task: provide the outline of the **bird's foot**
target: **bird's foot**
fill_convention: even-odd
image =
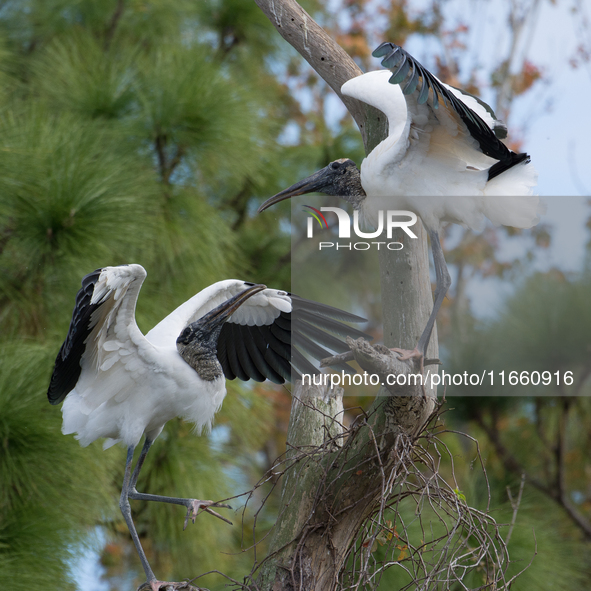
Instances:
[[[231,509],[232,507],[226,504],[219,504],[209,500],[190,499],[187,508],[187,514],[185,518],[183,530],[185,530],[190,519],[194,523],[197,516],[200,512],[206,512],[211,514],[231,525],[233,525],[231,521],[227,519],[212,509],[211,506],[222,508],[226,508]]]
[[[424,368],[424,354],[416,346],[413,350],[409,350],[398,348],[392,348],[391,351],[397,353],[399,361],[404,361],[411,360],[418,364],[419,370],[422,375]]]
[[[201,588],[193,586],[187,581],[176,582],[172,582],[160,581],[155,579],[149,582],[145,583],[137,590],[142,591],[145,589],[147,591],[148,587],[153,591],[175,591],[179,590],[194,591],[201,591]]]
[[[403,361],[412,360],[418,363],[421,373],[423,372],[424,366],[429,365],[440,365],[442,364],[440,360],[436,358],[425,359],[424,354],[416,346],[413,350],[409,350],[398,348],[392,348],[389,350],[398,354],[398,360]]]
[[[390,350],[398,354],[398,358],[400,361],[415,360],[419,362],[422,362],[424,358],[424,354],[415,347],[413,350],[409,350],[398,348],[391,348]]]
[[[423,365],[443,365],[439,358],[425,358],[424,360],[424,355],[416,348],[412,350],[408,350],[399,348],[391,348],[390,351],[398,353],[399,355],[398,359],[403,361],[411,359],[423,360]]]

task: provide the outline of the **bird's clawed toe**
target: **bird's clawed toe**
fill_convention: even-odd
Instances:
[[[398,354],[398,358],[400,361],[415,360],[421,362],[424,358],[424,354],[422,353],[416,348],[412,350],[408,350],[399,348],[391,348],[390,350]]]
[[[155,580],[153,580],[148,583],[144,583],[138,590],[139,591],[147,590],[148,586],[153,591],[180,591],[184,590],[189,591],[200,591],[200,588],[196,587],[192,585],[187,581],[174,582],[170,582]]]
[[[417,362],[419,366],[421,373],[426,365],[442,365],[442,362],[437,358],[425,358],[423,353],[416,346],[414,350],[409,350],[398,348],[391,348],[390,351],[398,354],[398,360],[403,361],[412,360]]]
[[[233,525],[231,521],[227,519],[212,509],[211,507],[227,508],[231,510],[232,506],[225,504],[219,504],[209,500],[203,501],[205,500],[192,499],[187,506],[187,514],[185,518],[183,530],[185,530],[190,519],[194,523],[197,516],[200,512],[205,512],[209,513],[231,525]]]

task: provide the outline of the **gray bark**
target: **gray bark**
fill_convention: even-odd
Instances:
[[[342,416],[341,393],[318,387],[305,387],[298,383],[294,391],[288,438],[288,458],[294,462],[285,469],[281,495],[280,512],[267,558],[256,581],[256,588],[263,590],[326,591],[335,589],[350,548],[365,520],[377,510],[382,500],[395,483],[396,472],[402,470],[411,449],[413,439],[419,434],[433,407],[432,402],[420,385],[393,387],[375,400],[366,417],[357,420],[343,438],[339,420]],[[411,374],[415,370],[407,363],[401,362],[384,346],[373,347],[363,339],[349,342],[355,359],[364,370],[382,376]]]
[[[378,509],[385,494],[386,475],[393,475],[404,462],[416,437],[435,406],[435,391],[417,386],[407,386],[380,390],[366,418],[353,425],[344,438],[340,436],[338,421],[343,414],[338,394],[297,384],[294,393],[288,438],[288,454],[293,463],[285,471],[280,512],[267,558],[257,576],[255,586],[262,590],[305,590],[326,591],[334,589],[350,548],[365,520]],[[293,0],[254,0],[279,32],[308,62],[341,98],[358,125],[368,153],[386,136],[387,124],[382,113],[359,102],[340,95],[340,88],[345,81],[362,73],[349,55]],[[431,292],[426,234],[421,225],[418,231],[419,240],[405,240],[403,236],[392,237],[405,244],[402,251],[380,251],[380,263],[385,345],[413,349],[426,323],[433,304]],[[349,341],[356,361],[368,372],[383,375],[416,373],[418,369],[400,361],[384,347],[372,347],[364,341]],[[427,357],[438,357],[437,336],[434,330]]]
[[[295,48],[341,99],[359,127],[367,153],[384,138],[387,124],[385,117],[382,113],[358,101],[342,95],[340,89],[344,82],[363,73],[353,60],[314,20],[295,0],[254,0],[286,41]]]
[[[342,95],[340,89],[343,83],[363,73],[353,60],[312,18],[295,0],[254,0],[285,40],[299,52],[342,100],[359,127],[367,154],[387,136],[387,123],[384,114],[361,102]],[[404,249],[400,251],[379,250],[385,341],[386,345],[413,349],[432,310],[432,301],[426,233],[419,222],[419,240],[409,240],[402,231],[394,239],[404,243]],[[438,357],[437,336],[434,330],[428,357]]]

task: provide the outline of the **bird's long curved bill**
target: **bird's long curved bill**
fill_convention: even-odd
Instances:
[[[246,289],[235,296],[229,299],[206,314],[197,321],[202,326],[208,326],[212,328],[226,321],[244,302],[257,293],[266,289],[266,286],[262,284],[256,284]]]
[[[329,165],[308,177],[296,183],[290,187],[282,191],[265,201],[258,209],[258,214],[271,206],[279,202],[295,196],[315,192],[319,192],[330,183],[329,176]]]

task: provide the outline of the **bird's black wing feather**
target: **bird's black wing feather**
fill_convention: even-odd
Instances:
[[[231,323],[226,323],[230,331],[230,335],[232,346],[227,347],[228,357],[230,366],[234,375],[240,379],[246,381],[250,378],[248,368],[249,370],[250,364],[246,358],[249,357],[245,347],[244,342],[241,338],[236,326]]]
[[[344,322],[359,323],[363,323],[367,321],[366,319],[359,316],[335,307],[310,300],[307,300],[294,294],[289,294],[293,303],[295,312],[300,310],[311,313],[316,313],[320,316]]]
[[[282,312],[270,324],[250,326],[233,323],[229,321],[224,324],[218,340],[218,357],[227,380],[237,378],[244,380],[251,379],[258,381],[269,380],[279,384],[300,377],[301,373],[314,374],[319,372],[308,357],[318,361],[335,353],[339,353],[349,350],[342,338],[347,337],[372,339],[369,335],[349,326],[343,322],[365,322],[363,318],[333,307],[288,294],[292,302],[292,313]],[[334,368],[350,373],[355,371],[349,365],[342,363]]]
[[[92,330],[93,326],[91,318],[93,313],[101,304],[90,304],[95,285],[99,278],[102,269],[98,269],[82,278],[82,286],[77,294],[72,318],[67,336],[58,353],[47,394],[49,402],[54,405],[60,403],[75,386],[80,376],[81,370],[80,362],[85,350],[85,341]]]
[[[267,379],[276,383],[281,383],[282,379],[281,375],[273,369],[266,360],[264,356],[266,349],[266,345],[260,333],[255,334],[253,339],[245,339],[244,342],[251,361],[251,374],[254,380],[261,382]]]
[[[417,100],[418,104],[424,104],[430,99],[430,105],[434,110],[438,110],[440,98],[446,106],[449,103],[467,127],[470,134],[478,143],[483,153],[499,161],[488,170],[488,181],[514,166],[520,163],[529,161],[529,155],[525,153],[515,153],[505,146],[498,138],[506,136],[506,128],[500,124],[494,131],[482,120],[480,116],[466,105],[451,92],[434,76],[415,59],[402,48],[392,43],[387,42],[381,44],[373,53],[373,57],[383,57],[381,64],[391,70],[393,74],[389,81],[394,84],[399,84],[404,94],[410,94],[419,89]],[[492,113],[489,106],[484,106]]]

